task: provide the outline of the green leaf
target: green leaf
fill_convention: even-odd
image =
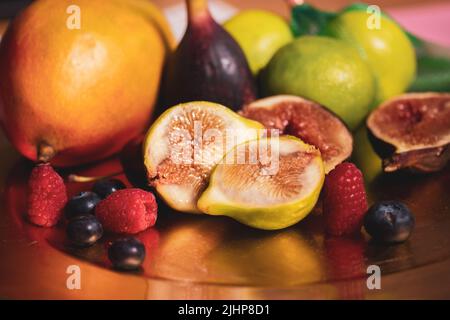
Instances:
[[[292,14],[291,27],[295,36],[298,37],[304,35],[317,35],[322,33],[326,26],[329,20],[337,16],[337,14],[323,11],[316,8],[308,4],[304,3],[304,4],[296,6],[292,9]]]
[[[367,9],[369,6],[368,4],[364,3],[360,3],[356,2],[358,3],[354,3],[346,7],[342,10],[342,12],[355,11],[367,11]]]
[[[424,92],[428,91],[445,92],[450,92],[450,59],[445,57],[438,57],[430,55],[425,55],[418,58],[418,74],[414,82],[409,89],[410,92]]]

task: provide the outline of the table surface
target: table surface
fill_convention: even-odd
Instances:
[[[387,175],[381,173],[379,160],[370,147],[365,130],[361,129],[355,135],[356,140],[354,160],[365,174],[370,202],[385,199],[398,199],[409,205],[416,217],[417,225],[412,237],[403,244],[385,247],[370,242],[367,235],[352,239],[328,239],[324,237],[320,208],[316,210],[301,223],[285,230],[273,232],[253,230],[226,218],[177,214],[162,206],[157,226],[139,235],[149,253],[142,271],[131,274],[112,271],[105,256],[105,245],[112,237],[108,236],[93,247],[81,250],[66,245],[63,228],[45,229],[32,226],[24,221],[23,216],[26,209],[26,182],[31,165],[19,157],[0,132],[0,298],[83,299],[107,298],[114,299],[207,299],[211,298],[238,299],[324,299],[439,298],[450,298],[450,167],[441,172],[429,175],[393,174]],[[117,160],[111,159],[101,164],[79,169],[79,174],[98,175],[121,169]],[[366,284],[368,265],[379,265],[382,271],[382,290],[368,290]],[[80,266],[81,273],[81,290],[70,290],[66,288],[67,268],[72,265]],[[69,184],[69,192],[73,194],[90,186]],[[257,1],[265,5],[270,1]]]

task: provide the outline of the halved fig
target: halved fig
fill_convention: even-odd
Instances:
[[[411,93],[396,97],[385,102],[372,112],[367,119],[367,125],[369,133],[369,138],[375,150],[382,159],[383,168],[385,172],[391,172],[401,169],[406,168],[421,172],[433,172],[442,169],[450,159],[450,93]]]
[[[281,134],[293,135],[299,138],[308,144],[315,146],[320,150],[324,164],[326,173],[330,172],[337,165],[350,157],[353,149],[353,139],[352,135],[343,122],[339,118],[326,108],[316,103],[297,96],[283,95],[280,95],[262,99],[245,106],[241,112],[243,116],[260,122],[268,128],[280,130]]]
[[[250,140],[256,139],[263,134],[264,128],[260,123],[241,117],[223,105],[207,102],[190,102],[173,107],[164,112],[155,122],[150,129],[144,141],[144,161],[148,176],[149,182],[170,207],[181,212],[200,213],[196,206],[199,195],[207,185],[212,168],[222,159],[225,154],[237,144]]]
[[[275,230],[288,227],[300,221],[311,212],[317,201],[322,188],[325,176],[323,164],[319,150],[315,147],[307,144],[292,136],[281,136],[249,141],[235,147],[213,170],[209,186],[201,196],[198,202],[198,208],[205,213],[212,215],[225,215],[251,227],[268,230]]]

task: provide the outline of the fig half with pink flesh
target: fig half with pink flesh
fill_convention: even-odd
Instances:
[[[353,138],[351,133],[342,121],[330,111],[317,103],[302,98],[297,96],[285,95],[280,95],[262,99],[245,106],[241,113],[245,117],[261,122],[267,128],[280,130],[280,134],[285,134],[298,137],[306,143],[317,147],[320,151],[324,162],[325,172],[328,173],[337,165],[350,157],[353,149]]]
[[[383,168],[385,172],[391,172],[406,168],[421,172],[433,172],[442,169],[450,159],[450,93],[410,93],[386,101],[371,113],[367,120],[367,125],[369,133],[369,138],[375,150],[383,160]]]
[[[240,116],[223,105],[209,102],[198,101],[181,104],[168,109],[156,120],[149,130],[144,141],[143,151],[144,163],[150,185],[154,187],[163,200],[172,208],[180,212],[195,213],[201,213],[197,206],[197,202],[200,195],[207,186],[212,170],[234,146],[250,140],[258,139],[265,131],[263,125]]]

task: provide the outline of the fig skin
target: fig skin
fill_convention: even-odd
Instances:
[[[134,187],[139,188],[146,190],[152,189],[148,185],[147,176],[147,172],[143,162],[143,145],[144,135],[140,135],[134,139],[129,142],[122,150],[119,156],[122,167],[126,176],[129,181]]]
[[[427,172],[434,172],[442,170],[447,164],[450,159],[450,144],[445,145],[447,146],[412,151],[405,153],[394,154],[391,158],[383,160],[383,164],[385,172],[395,171],[407,166],[414,171],[426,173]]]
[[[176,51],[171,55],[165,68],[162,88],[163,106],[171,106],[192,101],[209,101],[224,105],[236,111],[240,109],[243,105],[256,99],[257,95],[256,84],[245,56],[238,44],[211,16],[207,6],[206,0],[197,1],[193,0],[187,0],[188,8],[188,25],[187,30]],[[198,1],[198,7],[194,6]],[[158,114],[165,110],[159,110]]]
[[[353,150],[353,137],[350,131],[344,122],[334,113],[325,107],[312,101],[297,96],[287,95],[278,95],[258,100],[246,106],[239,112],[243,116],[260,122],[268,129],[276,129],[280,130],[280,134],[296,136],[307,143],[315,146],[320,150],[325,164],[325,172],[327,173],[334,169],[336,165],[350,158]],[[313,118],[308,119],[308,116]]]
[[[382,160],[383,172],[393,172],[398,170],[407,169],[413,172],[424,173],[436,172],[442,170],[450,160],[450,140],[447,142],[441,142],[435,145],[431,144],[418,149],[411,145],[411,150],[402,151],[398,152],[398,146],[393,142],[386,141],[388,137],[383,137],[383,128],[376,127],[374,118],[376,114],[396,103],[404,103],[412,100],[419,101],[423,100],[423,106],[433,99],[440,99],[447,100],[446,104],[450,104],[450,94],[440,93],[409,93],[393,98],[383,103],[369,115],[366,124],[368,131],[368,138],[372,145],[375,152],[379,155]]]

